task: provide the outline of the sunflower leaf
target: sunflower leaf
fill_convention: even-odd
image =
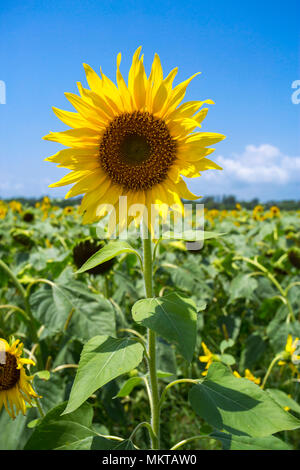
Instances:
[[[118,339],[107,336],[96,336],[85,344],[81,354],[78,370],[75,379],[71,392],[68,404],[63,414],[71,413],[75,410],[93,394],[97,390],[107,383],[119,376],[128,372],[137,367],[142,360],[143,356],[143,346],[133,339],[126,338]]]
[[[77,274],[82,273],[99,265],[107,261],[108,261],[117,256],[124,253],[133,253],[141,260],[140,254],[127,242],[118,240],[119,241],[114,241],[109,243],[102,248],[87,260],[83,265],[76,273]]]
[[[192,360],[196,341],[197,315],[197,310],[196,306],[192,300],[184,297],[176,293],[172,293],[162,297],[143,299],[135,303],[132,309],[133,320],[146,327],[151,329],[171,343],[176,345],[179,351],[186,360],[190,362]]]
[[[296,429],[300,427],[300,421],[295,417],[282,409],[272,397],[258,386],[249,380],[235,377],[225,365],[215,362],[209,367],[207,375],[205,379],[190,390],[189,399],[194,410],[199,415],[215,428],[219,430],[225,430],[232,434],[239,435],[246,435],[252,437],[265,437],[280,431]]]
[[[27,442],[24,449],[29,450],[111,450],[116,447],[130,449],[130,441],[112,441],[99,434],[92,428],[93,410],[91,406],[85,403],[80,408],[66,416],[62,416],[61,414],[67,402],[63,402],[55,408],[51,409],[35,428],[33,433]]]
[[[209,436],[221,442],[224,450],[291,450],[291,448],[288,444],[273,436],[255,438],[247,436],[242,436],[232,435],[227,433],[215,431]]]

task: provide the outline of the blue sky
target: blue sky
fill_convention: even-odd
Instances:
[[[71,106],[64,96],[64,92],[77,92],[76,81],[86,83],[82,63],[86,62],[98,71],[101,64],[105,74],[114,79],[117,52],[122,51],[122,71],[126,76],[134,50],[142,44],[148,71],[156,51],[160,56],[165,71],[179,65],[178,82],[198,71],[203,73],[190,84],[186,99],[213,99],[216,104],[212,106],[204,123],[203,130],[224,133],[228,139],[218,144],[213,157],[223,166],[224,171],[207,171],[199,178],[193,180],[189,186],[195,192],[204,196],[230,194],[247,200],[258,196],[261,200],[299,198],[300,176],[300,104],[292,104],[292,82],[300,79],[299,2],[259,1],[176,1],[110,1],[104,0],[62,1],[1,1],[0,15],[0,80],[6,84],[6,104],[0,104],[0,197],[49,195],[54,197],[65,195],[65,189],[50,189],[47,185],[63,177],[66,171],[42,160],[62,148],[58,144],[43,141],[42,137],[50,131],[64,130],[65,126],[54,116],[51,106],[71,110]]]

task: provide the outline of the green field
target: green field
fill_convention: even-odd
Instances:
[[[210,210],[205,213],[205,230],[226,235],[206,240],[201,250],[189,251],[186,240],[161,240],[157,246],[154,264],[154,294],[159,308],[168,309],[168,301],[176,303],[169,322],[152,327],[160,332],[157,342],[157,364],[160,394],[170,382],[184,378],[202,381],[197,386],[189,382],[178,383],[168,389],[161,410],[161,447],[168,450],[177,443],[192,436],[199,436],[183,445],[184,449],[257,449],[299,449],[300,425],[300,368],[298,364],[300,329],[300,212],[258,208],[251,211],[238,206],[234,211]],[[141,343],[146,333],[145,304],[135,304],[145,296],[138,256],[133,252],[123,252],[95,268],[92,272],[75,273],[85,260],[104,245],[97,239],[95,225],[83,226],[76,207],[59,208],[46,200],[34,208],[11,203],[0,204],[0,337],[8,341],[19,338],[24,344],[24,356],[32,358],[36,365],[29,365],[27,374],[34,375],[33,387],[40,396],[39,403],[46,417],[42,419],[34,399],[25,416],[20,413],[13,421],[4,408],[0,412],[0,449],[110,449],[118,444],[122,448],[149,448],[149,435],[146,426],[131,434],[140,422],[146,422],[149,417],[149,406],[144,379],[147,375],[146,361],[136,359],[141,353]],[[80,401],[80,390],[73,387],[73,412],[60,417],[68,402],[84,344],[92,346],[91,338],[109,336],[112,349],[116,341],[130,344],[131,352],[123,366],[121,357],[101,365],[106,369],[100,383],[82,393],[83,404],[76,408],[75,401]],[[195,329],[186,321],[181,329],[171,330],[172,315],[182,304],[192,319],[196,311]],[[132,235],[127,241],[137,252],[141,251],[141,241]],[[212,389],[209,399],[213,401],[209,413],[205,404],[208,399],[205,392]],[[103,352],[103,341],[94,341]],[[234,390],[228,399],[225,390]],[[87,361],[87,346],[82,358]],[[273,415],[275,424],[267,423]],[[218,382],[223,373],[224,382]]]

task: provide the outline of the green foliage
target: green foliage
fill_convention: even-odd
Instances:
[[[0,256],[20,285],[20,289],[9,273],[0,267],[0,338],[17,338],[24,342],[26,358],[30,353],[36,364],[26,372],[33,376],[33,386],[40,396],[39,403],[46,416],[41,418],[35,402],[28,408],[26,416],[19,415],[13,422],[3,407],[0,413],[0,427],[6,431],[0,434],[0,449],[92,449],[97,450],[150,448],[149,432],[144,426],[135,431],[140,422],[149,422],[149,405],[148,392],[149,374],[146,328],[157,334],[155,346],[159,395],[168,387],[161,409],[161,447],[169,450],[175,443],[193,436],[202,437],[185,443],[186,449],[275,450],[299,449],[300,386],[299,381],[298,349],[290,356],[285,349],[289,334],[294,342],[300,335],[300,279],[296,256],[299,250],[299,213],[282,211],[280,216],[256,221],[245,205],[234,213],[221,214],[222,209],[235,209],[235,198],[226,198],[213,207],[213,199],[207,200],[206,209],[219,209],[219,213],[210,215],[207,211],[203,248],[192,250],[193,234],[188,230],[176,244],[168,239],[160,240],[155,249],[153,298],[144,299],[144,286],[141,265],[142,244],[130,231],[128,241],[110,241],[77,272],[72,254],[74,246],[87,238],[98,242],[96,225],[82,226],[77,214],[65,216],[61,208],[51,209],[44,220],[41,208],[29,209],[35,217],[29,221],[23,217],[27,208],[20,214],[9,211],[4,219],[0,219]],[[114,268],[103,276],[95,276],[86,271],[113,259]],[[264,216],[272,204],[265,204]],[[200,362],[199,357],[207,356],[207,362]],[[251,211],[258,201],[247,205]],[[284,362],[279,362],[282,353],[286,353]],[[209,350],[209,354],[203,350],[203,342]],[[235,372],[246,378],[234,377]]]
[[[142,360],[143,354],[143,347],[136,341],[128,338],[122,339],[117,339],[106,336],[96,336],[87,342],[84,347],[81,354],[78,370],[71,392],[68,404],[64,414],[69,413],[75,410],[97,390],[110,381],[119,376],[128,372],[138,366]]]
[[[191,299],[185,298],[176,293],[172,293],[165,296],[152,299],[144,299],[139,301],[133,306],[132,313],[134,321],[154,331],[171,343],[175,344],[180,352],[187,361],[191,361],[194,353],[196,338],[196,331],[197,313],[196,306]]]
[[[189,394],[189,398],[192,406],[197,413],[216,429],[225,430],[233,434],[242,434],[254,437],[265,437],[283,430],[288,430],[295,429],[300,427],[300,421],[285,411],[273,400],[269,394],[265,392],[259,387],[249,380],[234,377],[227,367],[219,363],[215,363],[210,366],[206,378],[200,383],[192,388]]]

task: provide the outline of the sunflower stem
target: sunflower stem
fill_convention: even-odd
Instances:
[[[19,292],[23,300],[25,309],[25,312],[30,320],[29,325],[30,332],[32,339],[34,343],[39,343],[37,332],[35,325],[35,320],[32,314],[29,303],[28,297],[25,290],[9,267],[1,260],[0,261],[0,266],[9,276]]]
[[[160,448],[160,421],[159,398],[157,374],[156,361],[156,333],[148,328],[148,361],[151,398],[150,402],[151,410],[151,425],[154,433],[151,436],[152,449],[155,450]],[[146,298],[150,298],[153,297],[152,276],[153,275],[152,268],[152,244],[150,235],[146,227],[143,234],[143,270]]]
[[[265,375],[262,383],[261,388],[264,389],[265,385],[270,374],[272,370],[275,365],[281,358],[281,354],[279,354],[275,356],[271,362]]]
[[[42,408],[38,398],[35,398],[34,400],[36,404],[40,414],[41,418],[44,418],[45,416],[45,414]]]

